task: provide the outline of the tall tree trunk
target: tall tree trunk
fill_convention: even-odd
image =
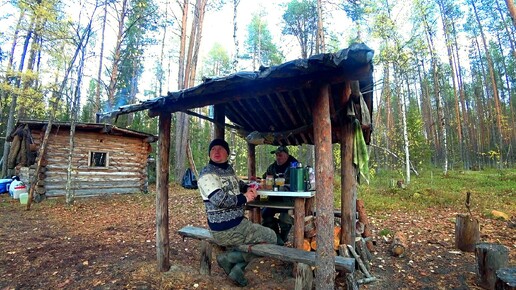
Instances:
[[[456,70],[457,80],[459,91],[460,101],[462,113],[462,128],[466,128],[463,131],[463,137],[465,149],[464,162],[466,164],[470,167],[471,165],[471,158],[472,144],[473,140],[471,139],[474,134],[472,134],[469,119],[468,112],[465,99],[465,89],[464,85],[462,69],[460,61],[458,43],[457,39],[457,35],[454,22],[451,22],[452,27],[453,45],[454,58],[456,61]]]
[[[494,66],[493,61],[488,48],[487,43],[483,29],[483,27],[480,21],[478,13],[476,8],[475,1],[470,1],[473,8],[476,21],[477,21],[478,27],[482,41],[484,50],[486,56],[489,74],[490,81],[494,103],[497,127],[498,127],[498,138],[500,154],[499,164],[500,168],[503,164],[503,153],[504,148],[503,139],[502,114],[500,101],[498,93],[498,89],[495,77]]]
[[[233,37],[235,52],[233,59],[233,66],[232,70],[233,72],[237,72],[238,68],[239,50],[239,42],[237,36],[237,27],[238,29],[237,22],[237,9],[240,2],[240,0],[233,0]]]
[[[77,72],[77,81],[75,89],[74,96],[70,125],[69,148],[67,170],[66,195],[66,203],[73,206],[75,198],[75,190],[72,190],[73,184],[73,177],[72,175],[74,171],[73,164],[72,160],[74,151],[75,144],[74,140],[75,134],[76,123],[80,106],[80,99],[82,79],[83,73],[85,54],[86,48],[84,44],[81,48],[81,55]],[[88,36],[85,42],[87,44],[89,37],[89,31]],[[89,26],[87,29],[90,30]]]
[[[323,24],[323,13],[322,0],[317,0],[317,13],[318,17],[317,24],[316,47],[316,51],[315,52],[316,54],[323,53],[325,49],[324,31]]]
[[[443,113],[443,109],[442,98],[440,93],[438,63],[438,59],[435,50],[432,37],[433,33],[431,28],[426,17],[426,14],[422,13],[423,18],[422,21],[426,33],[425,34],[431,59],[432,74],[433,80],[433,85],[436,104],[437,112],[437,116],[440,136],[439,140],[443,144],[437,144],[443,146],[436,146],[436,150],[440,153],[443,163],[443,173],[447,175],[448,169],[448,152],[446,126],[446,122],[445,117]]]
[[[454,105],[457,128],[459,149],[463,163],[463,169],[469,167],[465,160],[465,149],[463,135],[463,129],[461,121],[461,113],[459,109],[459,101],[457,89],[457,82],[455,68],[455,64],[452,46],[453,44],[450,38],[451,33],[450,20],[447,15],[448,15],[445,5],[442,0],[438,1],[439,6],[441,18],[442,20],[446,46],[447,50],[448,59],[451,71],[453,91],[454,95]]]
[[[403,137],[404,142],[405,162],[405,174],[406,176],[405,181],[407,185],[410,184],[411,179],[410,160],[409,139],[407,127],[407,116],[406,118],[407,111],[406,106],[407,102],[405,98],[405,95],[410,95],[410,91],[408,79],[407,81],[406,79],[407,91],[404,95],[404,93],[400,94],[401,110],[402,119]]]
[[[103,60],[104,56],[105,34],[106,25],[107,19],[107,8],[108,6],[107,1],[104,5],[104,12],[102,24],[101,40],[101,45],[99,55],[99,66],[97,76],[97,80],[95,96],[93,108],[92,116],[96,116],[95,114],[101,111],[101,102],[100,98],[102,82]],[[96,117],[95,119],[96,122]]]
[[[110,80],[107,94],[109,111],[113,110],[115,106],[115,94],[121,55],[121,48],[124,36],[125,21],[127,16],[128,4],[128,0],[122,0],[122,6],[121,11],[118,12],[118,30],[117,32],[115,49],[113,55],[113,60],[112,67],[110,75]]]
[[[6,176],[8,172],[7,163],[7,157],[9,153],[10,147],[10,143],[6,141],[9,135],[13,129],[14,125],[14,117],[17,105],[17,100],[18,96],[17,92],[20,87],[21,83],[21,74],[23,70],[24,65],[30,40],[32,36],[32,29],[35,22],[34,15],[30,25],[25,39],[22,52],[21,57],[18,68],[18,74],[15,78],[14,82],[14,86],[11,92],[11,102],[9,112],[8,120],[6,130],[6,137],[4,145],[2,169],[2,177]]]
[[[511,16],[514,27],[516,28],[516,8],[513,0],[505,0],[507,7]]]
[[[88,28],[83,33],[79,39],[75,52],[70,61],[64,74],[63,79],[57,91],[53,92],[50,102],[50,109],[48,113],[48,122],[44,134],[43,140],[41,144],[37,154],[38,158],[33,178],[31,181],[29,189],[28,201],[26,209],[30,210],[31,205],[38,178],[39,173],[41,170],[42,165],[42,161],[45,157],[48,145],[48,141],[55,117],[56,112],[59,105],[60,100],[64,90],[68,82],[68,78],[73,68],[78,55],[82,48],[86,45],[87,41],[86,39],[89,39],[91,26],[91,22],[95,13],[93,11]]]

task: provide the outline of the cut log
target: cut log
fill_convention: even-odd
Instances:
[[[372,236],[371,227],[368,221],[368,219],[363,200],[357,199],[356,202],[356,208],[358,215],[358,221],[363,224],[363,228],[362,237],[366,238]],[[372,241],[368,241],[367,240],[366,245],[369,251],[374,251],[374,247]]]
[[[516,267],[511,267],[513,268],[502,268],[497,270],[496,273],[496,277],[495,290],[516,290]]]
[[[480,232],[479,223],[477,219],[472,219],[469,215],[461,214],[456,215],[455,234],[455,246],[462,251],[467,252],[475,252],[475,245],[479,242],[480,238]]]
[[[304,223],[305,221],[304,230],[304,237],[307,238],[311,238],[315,236],[316,234],[315,217],[312,215],[305,217]]]
[[[406,238],[403,232],[396,232],[394,235],[393,240],[391,246],[391,251],[394,256],[398,257],[402,257],[404,256],[407,249],[408,248]]]
[[[505,246],[498,244],[482,243],[478,243],[475,248],[475,254],[478,266],[478,271],[477,276],[479,283],[479,285],[487,289],[494,289],[497,277],[496,276],[496,270],[507,267],[508,263],[508,250]]]
[[[315,237],[313,238],[312,239],[310,243],[311,249],[315,251],[317,248],[316,238]]]
[[[310,240],[306,238],[305,237],[303,244],[303,250],[307,251],[311,251],[311,249]]]
[[[339,226],[335,226],[334,229],[334,244],[333,246],[335,251],[338,251],[340,243],[341,229],[341,227]]]

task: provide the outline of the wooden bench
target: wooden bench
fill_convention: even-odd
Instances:
[[[311,289],[313,277],[313,273],[310,266],[315,266],[315,252],[309,252],[299,249],[270,244],[258,244],[254,245],[241,245],[236,247],[235,250],[254,254],[258,256],[274,258],[282,261],[295,262],[300,263],[297,268],[296,279],[296,289]],[[212,244],[216,244],[209,230],[202,228],[191,226],[185,226],[177,232],[184,238],[192,238],[201,240],[202,244],[201,253],[201,266],[200,270],[201,274],[211,275],[211,266]],[[347,273],[353,273],[355,270],[355,259],[339,256],[335,256],[335,269],[343,271]]]

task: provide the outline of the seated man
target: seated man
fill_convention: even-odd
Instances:
[[[257,195],[256,189],[250,187],[239,181],[232,166],[228,163],[229,147],[228,143],[221,139],[214,139],[209,146],[209,162],[199,174],[198,186],[205,206],[208,224],[211,233],[216,243],[230,249],[235,246],[243,244],[250,244],[267,243],[274,244],[281,241],[271,229],[252,223],[244,216],[245,204],[254,200]],[[218,255],[217,262],[224,270],[231,280],[243,288],[248,282],[244,275],[244,269],[254,256],[253,254],[229,250]]]
[[[288,214],[288,210],[286,209],[263,208],[262,213],[262,225],[270,228],[274,230],[285,243],[288,239],[288,235],[293,223],[293,218]],[[275,154],[277,160],[269,166],[263,176],[264,179],[268,175],[272,175],[275,177],[285,177],[285,184],[289,184],[290,174],[290,167],[292,162],[298,162],[296,158],[289,154],[288,148],[284,146],[280,146],[275,150],[271,151],[271,154]],[[293,204],[293,199],[284,197],[275,197],[271,196],[267,199],[270,201],[286,201]],[[276,213],[279,213],[279,219],[275,218]]]

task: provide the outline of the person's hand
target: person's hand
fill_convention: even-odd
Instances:
[[[244,195],[246,198],[248,203],[249,202],[254,201],[257,196],[257,192],[255,188],[253,188],[249,187]]]

